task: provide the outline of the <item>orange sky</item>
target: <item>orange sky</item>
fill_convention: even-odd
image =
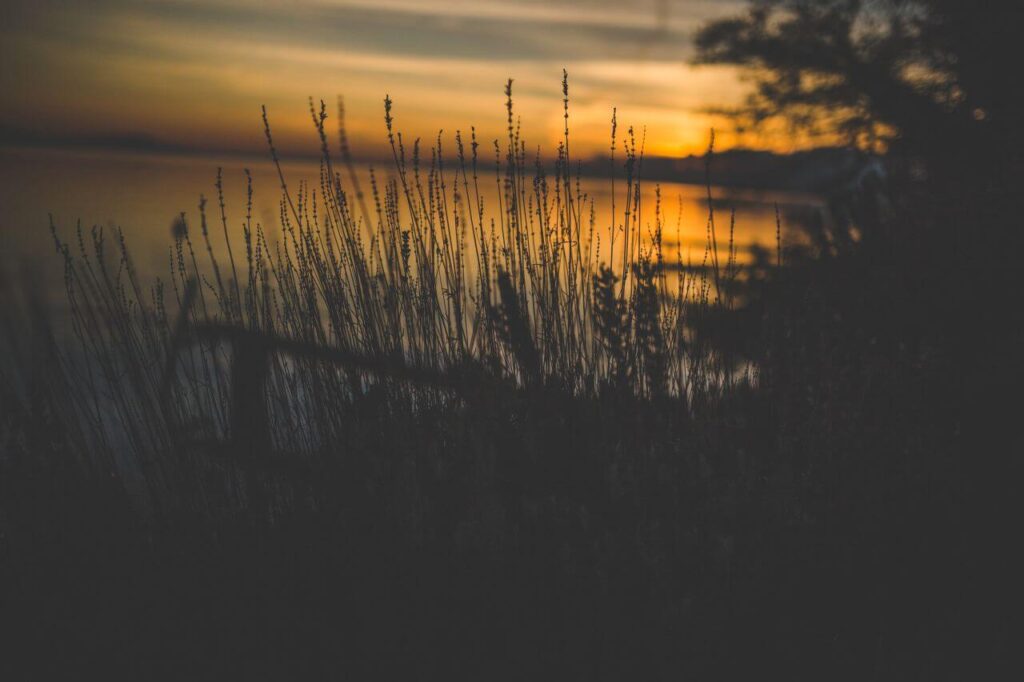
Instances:
[[[515,100],[529,143],[549,148],[561,137],[561,68],[570,70],[573,154],[588,155],[607,149],[611,109],[617,106],[620,129],[647,127],[647,153],[673,155],[700,152],[706,147],[709,127],[716,126],[720,148],[737,144],[727,124],[704,110],[739,102],[745,87],[730,68],[689,66],[693,30],[707,20],[743,10],[737,0],[444,0],[306,0],[276,3],[253,0],[8,0],[0,10],[0,91],[5,92],[0,122],[7,140],[68,141],[102,137],[123,147],[145,138],[159,144],[214,151],[264,151],[258,106],[267,104],[280,145],[286,153],[315,150],[305,98],[325,98],[332,108],[337,93],[346,97],[350,137],[357,155],[379,156],[384,140],[382,98],[391,94],[397,126],[409,137],[433,138],[440,127],[449,132],[475,125],[484,141],[500,135],[504,128],[504,80],[515,77]],[[740,145],[785,149],[762,139],[743,138]]]

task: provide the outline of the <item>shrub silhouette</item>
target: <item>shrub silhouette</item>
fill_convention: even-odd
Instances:
[[[27,327],[14,304],[3,306],[8,356],[26,360],[5,366],[1,487],[4,616],[18,625],[4,633],[16,650],[2,665],[48,677],[86,669],[117,677],[291,677],[330,674],[365,679],[741,677],[771,669],[797,678],[960,677],[978,660],[967,653],[966,601],[948,586],[962,577],[956,444],[945,427],[940,371],[893,321],[905,310],[890,288],[900,271],[867,245],[825,258],[788,251],[737,264],[733,244],[722,269],[712,215],[702,268],[664,262],[657,223],[646,241],[637,207],[640,157],[627,135],[623,205],[601,229],[574,175],[566,141],[558,150],[550,177],[539,163],[531,178],[507,84],[508,140],[495,144],[500,206],[480,204],[476,131],[451,160],[440,149],[406,145],[385,102],[385,122],[394,155],[393,178],[371,180],[367,199],[343,181],[327,142],[324,105],[310,111],[323,151],[319,191],[282,180],[281,240],[274,243],[247,206],[242,247],[218,263],[202,200],[198,250],[187,222],[175,234],[168,277],[144,288],[121,235],[79,228],[69,244],[53,230],[70,306],[67,335],[48,328],[41,313]],[[218,177],[218,202],[225,241],[232,241]],[[609,261],[598,262],[601,234],[609,234]],[[60,656],[33,655],[60,646]]]

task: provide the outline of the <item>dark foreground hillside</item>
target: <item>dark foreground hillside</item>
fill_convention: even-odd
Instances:
[[[207,244],[228,236],[214,201],[199,225],[181,224],[167,276],[150,290],[132,270],[127,246],[99,231],[55,235],[72,315],[53,327],[39,305],[15,305],[17,290],[7,281],[0,471],[0,590],[6,679],[404,679],[950,679],[973,678],[1009,650],[1008,619],[988,609],[997,576],[976,511],[999,513],[1002,487],[980,488],[979,457],[998,464],[1009,445],[996,430],[980,436],[983,416],[1008,409],[997,398],[998,354],[1014,343],[1006,312],[988,329],[989,305],[969,308],[978,284],[949,285],[945,245],[924,249],[921,235],[952,216],[929,210],[930,188],[864,187],[835,201],[826,221],[807,219],[805,245],[735,262],[725,215],[712,217],[703,268],[665,261],[660,232],[629,211],[638,162],[627,143],[621,228],[607,268],[591,258],[595,241],[617,233],[591,220],[563,152],[552,176],[537,175],[510,121],[502,152],[503,206],[475,206],[476,140],[459,141],[455,169],[395,143],[396,180],[366,189],[370,211],[350,203],[344,164],[326,155],[321,188],[290,188],[282,205],[283,241],[272,244],[249,218],[227,261],[208,259]],[[986,508],[968,503],[991,491]]]

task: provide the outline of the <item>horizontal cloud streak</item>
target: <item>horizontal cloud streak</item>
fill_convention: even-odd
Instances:
[[[297,138],[306,122],[300,97],[344,92],[349,103],[355,132],[378,130],[380,100],[386,91],[396,98],[413,133],[425,135],[438,126],[452,127],[501,120],[500,88],[506,77],[514,76],[520,111],[541,137],[551,137],[560,124],[558,81],[563,66],[570,69],[578,145],[592,149],[603,147],[611,108],[617,106],[639,124],[650,123],[653,138],[663,135],[665,149],[698,147],[713,119],[701,112],[709,106],[735,101],[742,89],[734,72],[687,67],[692,31],[701,22],[739,7],[733,0],[613,2],[609,0],[430,2],[411,0],[326,0],[274,5],[246,0],[152,0],[148,1],[100,0],[87,6],[56,0],[37,3],[17,2],[5,9],[4,45],[0,53],[15,65],[0,73],[0,85],[17,100],[0,121],[6,128],[33,128],[38,135],[47,125],[88,134],[156,136],[173,144],[245,147],[261,142],[251,120],[256,107],[264,102],[282,113],[283,139]]]

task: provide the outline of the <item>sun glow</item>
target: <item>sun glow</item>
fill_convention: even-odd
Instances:
[[[584,156],[601,153],[608,148],[611,112],[617,107],[620,125],[646,131],[646,152],[661,155],[697,154],[706,147],[709,128],[716,127],[721,148],[744,141],[728,133],[729,123],[708,109],[737,103],[744,87],[732,68],[689,66],[692,32],[703,20],[735,10],[735,3],[676,2],[623,4],[605,1],[442,3],[406,0],[272,4],[233,0],[203,3],[163,0],[144,4],[109,0],[87,9],[76,6],[55,10],[15,1],[3,34],[2,58],[10,67],[0,72],[0,85],[11,97],[0,115],[0,125],[7,138],[151,140],[164,146],[211,152],[258,152],[264,149],[258,108],[267,105],[284,152],[307,153],[309,145],[308,95],[332,102],[337,94],[345,96],[350,134],[356,153],[371,159],[385,154],[381,103],[386,93],[395,101],[398,123],[408,137],[434,138],[438,130],[477,128],[482,140],[500,136],[504,129],[502,88],[507,77],[515,78],[516,111],[529,142],[547,148],[561,138],[562,114],[560,80],[563,67],[569,70],[574,153]]]

